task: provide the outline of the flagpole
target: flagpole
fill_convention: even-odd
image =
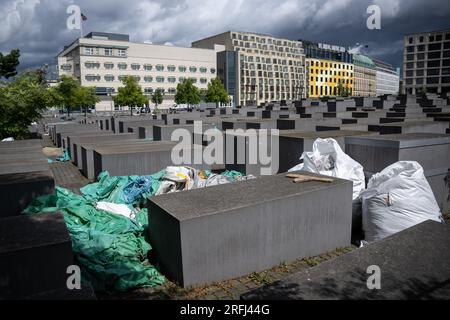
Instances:
[[[80,17],[80,38],[84,37],[83,36],[83,28],[82,23],[83,25],[83,20],[81,16]]]

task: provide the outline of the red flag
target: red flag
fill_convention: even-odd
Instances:
[[[81,17],[83,21],[86,21],[87,19],[87,17],[82,13],[81,12]]]

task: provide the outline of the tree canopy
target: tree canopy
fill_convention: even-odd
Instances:
[[[47,85],[42,80],[38,71],[29,71],[17,76],[14,81],[0,84],[0,137],[3,138],[12,136],[16,139],[22,139],[26,137],[28,133],[28,126],[33,122],[38,120],[41,116],[41,112],[47,108],[47,106],[52,105],[54,100],[52,96],[47,89]]]
[[[56,86],[49,89],[49,94],[52,100],[52,106],[57,106],[62,108],[66,108],[68,113],[70,113],[70,110],[74,108],[86,107],[91,106],[96,104],[99,100],[95,93],[95,87],[84,87],[80,85],[78,81],[74,78],[69,76],[61,76],[60,81]]]
[[[122,106],[128,106],[132,115],[133,113],[133,107],[141,107],[148,103],[148,99],[142,92],[142,90],[137,81],[134,77],[130,76],[126,76],[123,81],[124,87],[120,87],[118,90],[118,94],[113,98],[115,103]]]
[[[220,103],[229,103],[229,97],[228,93],[219,78],[216,78],[211,80],[207,87],[205,98],[205,102],[211,102],[216,103],[217,106]]]
[[[177,91],[175,95],[175,102],[178,104],[182,104],[195,105],[199,104],[201,100],[201,96],[200,91],[193,83],[193,79],[185,79],[177,85]]]
[[[3,77],[7,79],[16,75],[17,75],[17,73],[16,69],[19,64],[20,50],[16,49],[13,49],[9,54],[5,55],[3,55],[0,51],[0,78]]]
[[[161,104],[162,104],[163,100],[163,95],[160,89],[156,89],[154,93],[153,93],[151,97],[151,101],[157,106]]]

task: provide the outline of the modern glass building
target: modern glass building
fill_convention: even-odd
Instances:
[[[397,69],[390,64],[373,58],[376,68],[376,92],[377,96],[387,94],[399,94],[400,78]]]

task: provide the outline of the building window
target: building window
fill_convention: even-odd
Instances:
[[[105,62],[107,63],[104,63],[104,68],[107,69],[112,69],[114,68],[114,64],[109,62]]]
[[[207,68],[205,67],[200,67],[200,72],[202,73],[206,73],[207,72]]]
[[[96,68],[97,70],[100,66],[100,63],[96,62],[86,62],[85,65],[86,68],[91,69]]]
[[[153,80],[154,79],[150,76],[145,76],[144,79],[144,81],[148,83],[148,82],[152,82]]]
[[[169,88],[168,91],[169,94],[175,94],[176,93],[176,89],[174,88]]]
[[[161,83],[165,82],[164,81],[164,77],[160,76],[157,76],[156,78],[156,82]]]
[[[410,36],[408,40],[409,44],[412,44],[413,42],[413,38],[411,37]]]
[[[70,64],[62,64],[60,68],[62,69],[60,70],[66,71],[70,71],[72,69],[72,65]]]
[[[148,94],[152,94],[153,92],[153,88],[147,87],[148,88],[144,88],[144,92]]]
[[[156,70],[159,71],[164,71],[164,66],[162,65],[156,65]]]
[[[193,83],[197,83],[197,79],[195,78],[189,78],[191,79]]]
[[[112,49],[110,49],[106,48],[105,50],[104,48],[104,52],[105,56],[112,56],[113,54]]]
[[[131,64],[132,71],[133,70],[139,70],[140,69],[140,65],[138,64],[135,63]]]
[[[86,55],[93,55],[94,53],[94,49],[92,48],[85,48],[84,51]]]
[[[182,81],[186,80],[186,77],[179,77],[179,82],[184,82]]]
[[[170,65],[167,67],[168,71],[173,72],[177,69],[176,68],[174,65]]]
[[[215,68],[211,68],[210,71],[213,75],[214,74],[216,73],[216,69]]]
[[[113,82],[115,78],[114,75],[105,75],[104,78],[106,82]]]
[[[86,75],[85,77],[86,81],[92,82],[93,81],[100,81],[100,78],[102,78],[98,75]]]
[[[202,84],[206,84],[207,83],[207,79],[205,78],[200,78],[200,83]]]
[[[138,82],[140,82],[141,78],[142,77],[138,76],[134,75],[135,76],[131,76]]]
[[[152,65],[150,64],[144,64],[144,70],[149,71],[153,70],[152,69]]]
[[[126,50],[122,49],[119,49],[118,52],[118,56],[121,57],[126,57]]]
[[[197,68],[195,66],[191,66],[190,68],[189,66],[189,70],[192,74],[193,73],[197,72]]]
[[[179,66],[178,68],[179,72],[186,72],[186,67],[184,66]]]
[[[119,63],[118,65],[118,69],[122,70],[126,70],[127,68],[127,64],[125,63]]]
[[[168,82],[171,83],[175,83],[176,82],[176,78],[174,77],[168,77]]]

